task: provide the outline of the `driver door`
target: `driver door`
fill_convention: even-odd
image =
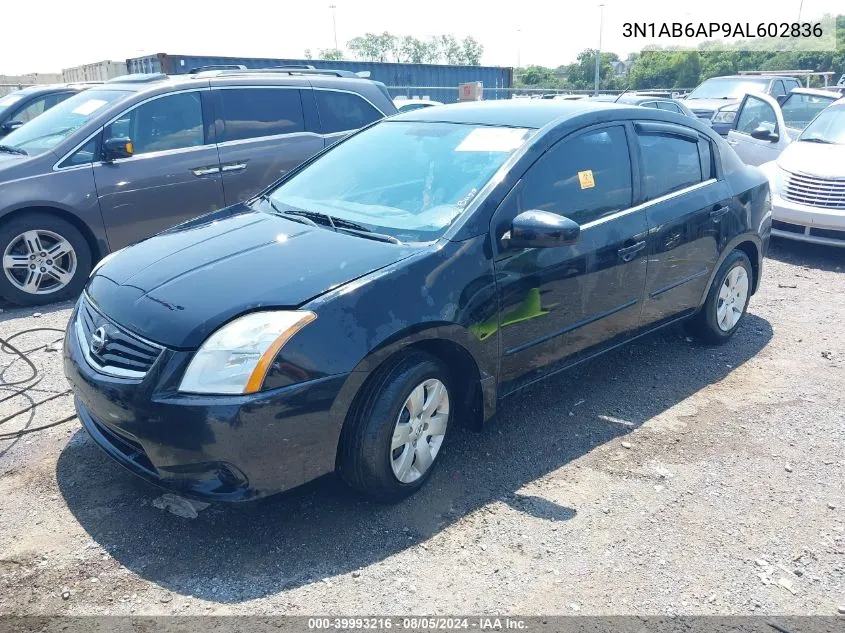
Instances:
[[[787,145],[791,142],[781,108],[776,99],[764,94],[747,94],[743,99],[737,112],[732,129],[728,132],[727,141],[733,148],[742,161],[747,164],[757,166],[776,159]],[[753,138],[752,133],[759,128],[764,128],[774,134],[773,139]]]
[[[628,338],[639,325],[646,279],[647,218],[644,211],[633,206],[632,158],[625,124],[597,126],[574,134],[554,144],[524,175],[497,210],[492,223],[493,239],[496,245],[495,267],[499,300],[499,322],[502,392],[506,393],[529,381],[569,364],[579,356]],[[501,240],[517,214],[530,210],[540,210],[564,215],[582,227],[576,243],[561,247],[506,249]]]

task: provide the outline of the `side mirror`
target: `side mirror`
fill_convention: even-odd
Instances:
[[[580,233],[580,226],[569,218],[545,211],[535,210],[528,210],[514,217],[511,228],[502,238],[502,243],[505,248],[552,248],[572,244],[578,240]]]
[[[760,125],[752,131],[751,130],[750,136],[755,139],[767,141],[771,142],[775,142],[779,140],[779,135],[773,131],[768,127],[764,125]]]
[[[110,161],[121,158],[131,157],[134,153],[134,149],[132,140],[126,137],[113,137],[104,141],[103,146],[103,157],[105,161]]]
[[[4,122],[0,127],[0,131],[5,135],[15,130],[24,125],[24,122],[15,120]]]

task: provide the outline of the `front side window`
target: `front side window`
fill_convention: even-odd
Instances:
[[[129,111],[106,127],[104,138],[129,138],[134,143],[134,155],[200,146],[204,144],[204,131],[200,93],[195,91],[171,94],[145,103]]]
[[[684,136],[678,136],[661,133],[639,133],[638,137],[642,159],[643,182],[645,199],[651,200],[695,184],[702,182],[701,156],[699,152],[699,144],[696,139]]]
[[[779,80],[776,80],[773,85],[772,94],[775,97],[786,96],[786,91],[784,87],[783,81]]]
[[[47,108],[47,96],[40,97],[32,101],[16,112],[12,115],[11,119],[15,121],[19,121],[23,123],[27,123],[43,113]]]
[[[777,132],[777,120],[775,111],[770,105],[761,99],[749,95],[742,107],[736,125],[736,131],[746,134],[750,134],[758,127],[763,126],[767,128],[772,132]]]
[[[705,81],[688,95],[686,99],[738,99],[748,93],[761,93],[766,91],[769,83],[769,79],[723,78],[713,78]]]
[[[782,106],[782,114],[787,127],[795,129],[802,129],[808,125],[810,121],[824,109],[836,100],[836,96],[831,98],[814,95],[798,93],[791,93]]]
[[[324,90],[316,90],[314,91],[323,134],[329,134],[358,129],[376,120],[382,118],[382,114],[360,96],[352,93]]]
[[[90,89],[79,93],[63,101],[26,125],[4,137],[3,144],[25,151],[31,155],[39,154],[52,149],[73,133],[117,102],[132,94],[132,92],[117,90]]]
[[[670,102],[664,101],[660,101],[662,102],[657,102],[657,107],[662,110],[665,110],[677,113],[682,113],[681,109],[675,104]]]
[[[534,130],[450,123],[385,121],[340,143],[276,189],[269,195],[277,210],[309,213],[319,222],[328,223],[316,214],[361,225],[372,231],[390,235],[404,242],[423,242],[437,239],[465,210],[502,165],[532,134]]]
[[[630,156],[625,132],[623,126],[613,126],[583,133],[575,137],[560,141],[538,160],[524,176],[517,202],[516,213],[531,210],[541,210],[556,213],[581,224],[592,221],[630,207],[632,203],[632,177]]]
[[[254,89],[223,89],[215,90],[215,123],[218,142],[222,142],[293,133],[304,131],[303,109],[299,89],[256,88]]]

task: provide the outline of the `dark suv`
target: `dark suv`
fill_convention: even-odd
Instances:
[[[82,288],[93,264],[103,256],[194,217],[247,199],[291,169],[351,131],[397,111],[385,86],[345,71],[276,69],[256,71],[208,71],[185,76],[133,75],[117,78],[63,101],[47,113],[9,134],[0,144],[0,250],[3,256],[0,296],[20,305],[36,305],[76,295]]]
[[[89,87],[94,84],[59,84],[57,85],[42,85],[30,86],[10,93],[0,98],[0,139],[68,98]]]

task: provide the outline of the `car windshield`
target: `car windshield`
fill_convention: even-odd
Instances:
[[[803,129],[818,114],[838,98],[835,96],[823,96],[792,92],[783,103],[781,107],[785,123],[787,127],[795,129]]]
[[[825,143],[845,145],[845,103],[829,107],[824,110],[804,129],[799,138],[800,141]]]
[[[714,78],[705,81],[688,95],[686,99],[737,99],[748,93],[760,93],[765,91],[769,81],[768,79],[722,78]]]
[[[65,100],[3,138],[3,145],[24,151],[31,155],[39,154],[50,150],[71,134],[84,125],[106,107],[132,93],[128,91],[104,90],[87,90]]]
[[[370,231],[389,235],[403,242],[423,242],[437,239],[464,210],[514,151],[524,144],[534,131],[522,128],[498,127],[438,122],[411,122],[386,120],[342,142],[270,194],[270,199],[278,211],[306,212],[322,214],[359,225]]]

